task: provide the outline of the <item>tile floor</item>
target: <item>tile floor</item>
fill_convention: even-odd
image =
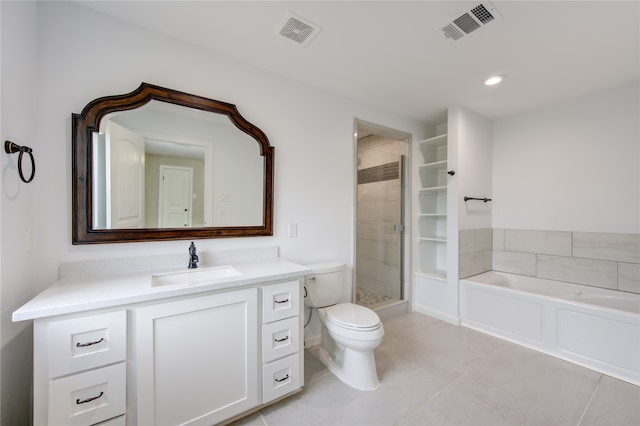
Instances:
[[[305,386],[302,392],[238,421],[234,425],[266,426],[287,425],[471,425],[573,425],[640,426],[640,388],[587,369],[463,327],[457,327],[417,313],[412,313],[385,321],[385,338],[375,354],[381,385],[376,391],[368,392],[357,391],[345,385],[327,370],[317,358],[317,347],[305,351]]]

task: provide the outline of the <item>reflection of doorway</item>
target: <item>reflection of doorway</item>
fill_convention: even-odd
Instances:
[[[355,248],[354,298],[355,302],[385,315],[394,315],[408,311],[409,279],[408,248],[405,227],[409,222],[408,172],[409,168],[405,166],[406,159],[410,156],[410,135],[361,121],[356,121],[357,131],[356,145],[357,157],[356,171],[357,177],[356,199]]]
[[[106,123],[106,141],[105,170],[106,190],[104,194],[107,214],[105,220],[107,229],[144,228],[144,137],[108,119]]]
[[[160,228],[168,228],[189,227],[192,223],[193,169],[189,167],[170,166],[166,165],[160,165],[159,198],[159,210],[158,223]]]
[[[190,138],[145,131],[141,133],[145,136],[146,190],[146,218],[148,227],[159,227],[159,181],[160,165],[183,167],[189,167],[193,168],[192,205],[192,221],[191,226],[197,227],[210,226],[214,223],[213,219],[214,177],[214,140]]]

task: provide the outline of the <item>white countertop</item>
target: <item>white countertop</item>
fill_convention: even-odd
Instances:
[[[251,285],[264,282],[297,278],[311,272],[308,268],[282,258],[273,258],[254,261],[236,262],[230,264],[242,275],[205,282],[157,286],[152,286],[152,274],[172,271],[179,272],[175,269],[139,272],[132,272],[95,277],[77,276],[67,276],[58,281],[14,312],[12,318],[14,322],[112,307],[220,290]]]

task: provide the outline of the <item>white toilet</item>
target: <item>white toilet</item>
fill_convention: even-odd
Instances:
[[[312,273],[305,278],[305,305],[317,309],[322,326],[320,357],[329,370],[349,386],[361,390],[375,390],[379,385],[374,356],[374,351],[382,341],[384,331],[382,323],[375,312],[365,307],[350,303],[338,303],[343,292],[344,264],[335,262],[321,264],[307,265]]]

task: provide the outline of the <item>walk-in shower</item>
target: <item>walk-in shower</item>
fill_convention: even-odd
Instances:
[[[357,191],[355,302],[375,310],[406,299],[404,292],[405,260],[405,214],[408,210],[406,203],[406,182],[405,167],[410,144],[399,136],[386,134],[359,127],[357,142]]]

